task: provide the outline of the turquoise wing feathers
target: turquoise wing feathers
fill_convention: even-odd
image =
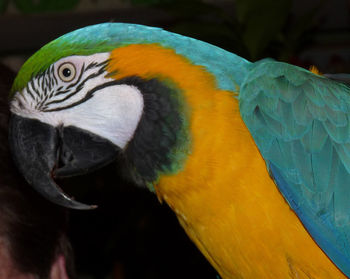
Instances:
[[[269,171],[279,189],[291,207],[296,213],[314,239],[336,265],[348,276],[350,275],[350,143],[350,89],[347,85],[319,76],[300,68],[288,64],[271,61],[263,61],[255,64],[242,84],[239,97],[241,115],[252,135],[267,165]]]

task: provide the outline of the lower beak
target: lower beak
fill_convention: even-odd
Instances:
[[[30,119],[12,114],[10,120],[9,138],[11,150],[16,165],[29,184],[47,199],[59,205],[70,208],[77,209],[95,209],[96,205],[87,205],[74,200],[65,194],[55,182],[53,178],[59,178],[84,174],[99,168],[109,163],[115,159],[120,150],[112,143],[98,136],[81,129],[72,126],[68,127],[54,127],[35,119]]]

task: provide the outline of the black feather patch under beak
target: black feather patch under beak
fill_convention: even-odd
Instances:
[[[41,194],[46,198],[55,203],[65,207],[77,209],[92,209],[97,207],[93,205],[87,205],[76,201],[66,195],[55,182],[53,178],[61,178],[65,177],[85,174],[104,166],[114,160],[119,153],[120,149],[111,142],[89,132],[72,126],[56,128],[35,119],[28,119],[12,113],[10,121],[9,139],[14,161],[20,171],[27,181],[31,185]]]

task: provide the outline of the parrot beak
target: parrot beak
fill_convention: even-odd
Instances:
[[[62,178],[72,176],[85,174],[104,166],[113,161],[119,153],[120,149],[109,141],[102,138],[87,131],[71,126],[67,127],[54,127],[35,119],[30,119],[12,114],[10,120],[9,138],[11,150],[16,165],[29,184],[33,186],[37,191],[50,201],[62,206],[75,209],[95,209],[96,205],[87,205],[76,201],[65,194],[55,182],[53,178]]]

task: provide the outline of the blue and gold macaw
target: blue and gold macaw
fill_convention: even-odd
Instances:
[[[81,209],[92,208],[70,198],[61,191],[53,179],[90,172],[115,160],[121,160],[136,183],[147,186],[172,208],[186,232],[223,278],[346,278],[350,272],[350,89],[347,85],[289,64],[268,60],[252,63],[238,56],[206,43],[159,29],[131,24],[107,23],[88,27],[66,34],[43,47],[25,63],[14,82],[11,99],[10,141],[15,162],[27,181],[48,199],[64,206]]]

